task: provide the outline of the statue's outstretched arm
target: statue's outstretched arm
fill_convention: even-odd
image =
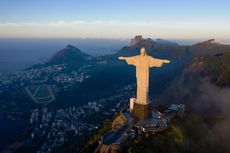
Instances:
[[[168,60],[162,60],[163,63],[170,63],[172,61]]]
[[[150,59],[150,67],[160,67],[165,63],[170,63],[170,61],[168,60],[156,59],[152,57]]]
[[[137,58],[135,57],[137,56],[132,56],[134,57],[118,57],[119,60],[124,60],[130,65],[136,65]]]
[[[121,57],[123,56],[117,58],[120,60],[125,60],[127,58],[125,57]]]

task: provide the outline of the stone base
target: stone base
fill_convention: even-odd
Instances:
[[[146,119],[151,118],[151,104],[149,104],[151,103],[147,104],[143,105],[145,104],[134,103],[133,113],[132,113],[135,118],[142,120]]]

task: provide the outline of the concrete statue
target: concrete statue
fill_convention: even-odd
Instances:
[[[157,59],[147,55],[145,48],[141,48],[140,53],[140,55],[129,57],[119,57],[120,60],[124,60],[130,65],[134,65],[136,68],[136,74],[137,86],[137,90],[136,103],[144,105],[147,105],[149,102],[148,96],[149,90],[149,68],[156,67],[160,67],[165,63],[170,63],[170,61],[168,60]]]
[[[137,100],[135,100],[139,103],[146,104],[150,101],[148,101],[149,81],[149,68],[156,67],[160,67],[165,63],[170,63],[170,61],[169,60],[165,60],[157,59],[147,55],[145,48],[141,48],[140,53],[141,54],[136,56],[130,57],[119,57],[120,60],[126,60],[126,62],[130,65],[134,65],[136,68],[137,89]]]

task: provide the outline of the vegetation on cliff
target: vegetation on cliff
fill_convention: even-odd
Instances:
[[[103,134],[104,134],[110,130],[111,130],[112,124],[113,123],[109,120],[105,120],[103,127],[96,132],[92,135],[84,146],[81,150],[80,152],[83,153],[90,153],[94,152],[94,151],[97,147],[98,146],[98,142]]]
[[[216,131],[216,124],[223,119],[218,116],[211,116],[207,117],[193,110],[191,110],[186,112],[184,117],[181,119],[175,119],[169,129],[165,131],[151,136],[143,140],[132,144],[128,151],[130,153],[169,153],[167,152],[174,153],[215,153],[230,152],[230,148],[229,147],[230,143],[228,141],[224,141],[225,138],[221,137],[221,134]]]
[[[214,82],[218,85],[225,86],[230,86],[230,54],[228,51],[227,53],[221,54],[217,54],[213,56],[209,55],[199,57],[194,59],[193,63],[190,65],[189,70],[193,72],[198,72],[203,76],[209,76],[213,82]]]

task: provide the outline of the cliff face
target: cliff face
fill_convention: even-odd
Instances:
[[[230,45],[226,45],[216,41],[215,39],[211,39],[209,40],[195,44],[189,47],[190,52],[194,55],[196,56],[203,55],[212,55],[219,54],[223,53],[228,52],[230,51]]]
[[[213,56],[211,55],[201,56],[194,59],[191,65],[188,66],[186,70],[187,73],[197,73],[201,75],[203,77],[210,77],[211,81],[212,81],[216,84],[222,86],[230,86],[230,54],[228,51],[227,53],[221,54],[217,54]]]

